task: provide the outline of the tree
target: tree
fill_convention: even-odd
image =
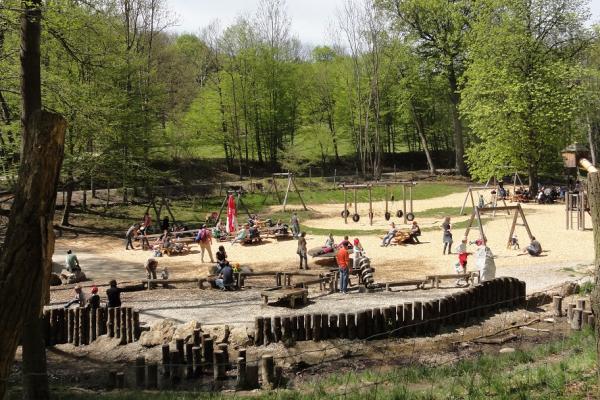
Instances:
[[[489,0],[480,8],[469,51],[470,56],[469,65],[466,73],[467,81],[463,94],[462,110],[478,140],[467,153],[472,175],[483,180],[502,171],[503,166],[509,166],[514,170],[528,171],[530,191],[537,192],[538,178],[540,171],[560,165],[559,152],[572,137],[572,124],[576,117],[579,92],[577,59],[590,37],[584,25],[585,18],[582,3],[569,0],[514,0],[509,2]]]
[[[6,237],[0,252],[0,319],[4,322],[0,332],[0,398],[4,397],[6,390],[6,382],[19,340],[22,334],[24,365],[25,399],[47,399],[49,395],[46,373],[45,347],[41,326],[41,311],[49,292],[49,277],[54,246],[53,217],[58,177],[62,160],[66,122],[61,116],[42,111],[40,58],[41,0],[22,2],[21,31],[21,44],[22,148],[19,174]]]
[[[421,56],[430,64],[429,68],[442,74],[447,80],[448,88],[447,93],[451,106],[454,148],[456,154],[455,161],[456,173],[465,176],[467,171],[464,159],[464,131],[459,109],[461,102],[461,91],[460,82],[464,69],[464,64],[466,44],[466,37],[472,17],[471,7],[471,0],[380,0],[377,4],[396,17],[396,28],[407,35]]]

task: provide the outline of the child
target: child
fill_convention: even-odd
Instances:
[[[457,274],[467,274],[467,259],[469,254],[467,250],[467,238],[463,237],[461,244],[458,245],[455,251],[458,253],[458,261],[455,265],[455,269]],[[458,286],[462,286],[461,279],[458,279],[456,283]],[[465,283],[469,283],[467,279],[464,279]]]
[[[511,245],[513,250],[518,249],[520,249],[519,242],[518,244],[518,239],[516,234],[513,234],[512,238],[511,239],[509,247]]]

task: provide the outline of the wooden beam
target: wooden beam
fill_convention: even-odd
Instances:
[[[517,210],[521,207],[518,206],[502,206],[498,207],[476,207],[479,211],[481,213],[497,211],[516,210]]]
[[[302,197],[301,193],[296,184],[295,181],[294,177],[292,175],[292,183],[296,192],[298,195],[304,210],[306,211],[308,210],[306,205]]]
[[[286,209],[287,201],[289,193],[291,187],[292,179],[292,175],[290,174],[288,174],[288,182],[283,202],[283,211],[287,210]]]

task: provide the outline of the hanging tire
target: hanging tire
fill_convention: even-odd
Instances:
[[[384,216],[386,221],[389,221],[391,217],[391,213],[387,212],[385,212]]]
[[[402,210],[398,210],[396,213],[396,217],[398,218],[402,218],[403,214],[404,215]]]
[[[343,210],[341,213],[342,218],[347,218],[349,215],[349,211],[347,210]]]
[[[358,213],[354,213],[356,214],[353,214],[352,219],[354,222],[358,222],[360,219],[360,215]]]
[[[409,212],[409,213],[406,214],[406,218],[407,220],[412,222],[415,218],[414,214]]]

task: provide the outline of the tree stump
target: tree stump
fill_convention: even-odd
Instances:
[[[347,338],[350,340],[354,340],[357,338],[362,339],[366,339],[366,329],[365,322],[366,318],[366,314],[364,311],[357,314],[357,322],[355,319],[355,313],[350,313],[346,314],[347,332]]]
[[[553,312],[554,316],[559,317],[563,317],[562,306],[563,297],[558,295],[554,295],[556,296],[553,296]]]
[[[341,338],[347,338],[348,336],[347,325],[346,314],[344,313],[339,313],[338,316],[338,337]]]
[[[139,388],[144,388],[146,385],[145,372],[146,374],[146,366],[145,357],[143,356],[139,356],[136,358],[135,365],[135,377],[136,387]]]
[[[282,331],[281,318],[280,316],[276,316],[274,317],[273,318],[273,324],[274,342],[278,342],[282,340]]]
[[[571,322],[571,326],[572,330],[581,330],[582,326],[583,310],[579,308],[575,308],[573,311]]]
[[[259,346],[264,344],[264,319],[261,317],[256,317],[255,320],[255,324],[254,341],[255,345]]]
[[[261,358],[261,365],[262,385],[264,389],[270,390],[274,388],[275,380],[275,369],[274,360],[272,355],[263,355]]]
[[[171,364],[170,355],[170,348],[168,344],[163,344],[161,348],[162,352],[162,354],[163,376],[166,378],[170,377]]]
[[[147,365],[147,388],[151,390],[157,389],[158,387],[158,365],[155,363],[151,363]]]

